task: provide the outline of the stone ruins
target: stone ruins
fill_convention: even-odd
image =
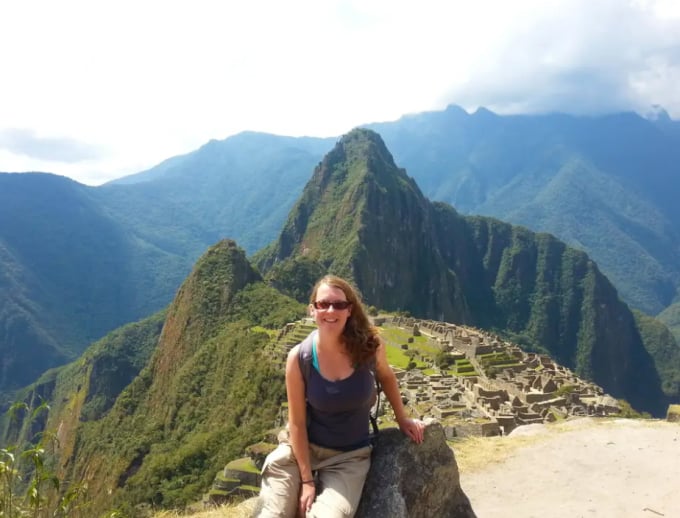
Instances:
[[[525,352],[516,345],[487,332],[471,327],[436,321],[391,316],[375,318],[375,324],[384,327],[395,327],[407,331],[410,336],[421,336],[427,338],[427,342],[445,353],[450,363],[448,368],[433,367],[428,375],[418,369],[407,370],[395,369],[404,401],[413,415],[422,418],[434,418],[443,424],[448,439],[472,435],[486,436],[507,434],[517,427],[525,424],[549,422],[570,416],[606,416],[619,413],[621,409],[617,400],[605,393],[601,387],[578,377],[569,369],[556,363],[547,355]],[[283,363],[286,352],[315,328],[309,320],[289,324],[281,331],[277,340],[278,362]],[[285,415],[280,422],[285,424]],[[383,414],[383,420],[390,416]]]
[[[516,345],[484,331],[469,327],[442,322],[400,317],[392,317],[379,323],[413,331],[415,336],[422,335],[448,353],[457,368],[447,368],[436,374],[425,375],[419,370],[397,371],[403,396],[411,410],[423,417],[436,417],[444,426],[449,439],[456,436],[479,435],[485,436],[507,434],[517,427],[525,424],[549,422],[570,416],[606,416],[619,413],[621,409],[617,400],[605,393],[601,387],[578,377],[569,369],[556,363],[547,355],[524,352]]]

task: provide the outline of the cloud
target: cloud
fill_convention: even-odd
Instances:
[[[458,104],[471,111],[482,105],[498,113],[533,113],[555,111],[586,115],[631,109],[645,115],[652,105],[661,105],[677,120],[680,113],[680,2],[673,0],[482,0],[471,2],[443,0],[312,0],[156,1],[91,2],[84,0],[37,0],[30,2],[0,2],[0,59],[4,76],[0,84],[0,145],[14,154],[0,154],[0,170],[53,167],[53,172],[92,182],[148,168],[171,156],[189,152],[211,139],[221,139],[248,129],[290,135],[337,136],[360,124],[397,119],[402,115]],[[31,164],[17,154],[45,159]]]
[[[575,114],[596,114],[627,110],[644,113],[654,104],[661,104],[676,117],[680,117],[680,99],[673,86],[680,77],[680,10],[673,10],[667,2],[626,2],[619,0],[567,0],[537,3],[530,13],[522,13],[523,22],[516,23],[491,45],[480,62],[474,67],[465,84],[453,86],[444,97],[468,107],[485,106],[502,113],[559,111]]]
[[[25,129],[8,128],[0,131],[0,149],[4,149],[13,154],[21,155],[39,160],[72,163],[101,158],[102,152],[97,148],[73,139],[65,138],[38,137],[33,130]]]

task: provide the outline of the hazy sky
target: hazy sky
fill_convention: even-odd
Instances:
[[[337,136],[362,123],[393,120],[407,113],[441,109],[451,103],[472,111],[481,105],[499,113],[540,113],[552,110],[585,115],[631,109],[645,115],[654,104],[663,106],[674,119],[680,119],[680,0],[443,0],[352,0],[134,1],[8,0],[0,2],[0,171],[48,171],[93,185],[150,167],[171,156],[192,151],[211,139],[222,139],[245,129],[289,135]]]

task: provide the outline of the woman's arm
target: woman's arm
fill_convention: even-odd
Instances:
[[[299,344],[289,352],[286,365],[286,385],[288,405],[288,420],[290,443],[297,462],[302,482],[313,480],[309,454],[309,445],[306,424],[306,408],[305,385],[299,363]],[[310,509],[315,497],[315,485],[311,483],[303,483],[300,494],[299,507],[302,517]]]
[[[399,427],[403,433],[412,439],[415,443],[421,443],[424,435],[424,423],[417,419],[412,419],[408,418],[402,400],[401,395],[396,377],[392,369],[387,360],[385,343],[381,340],[380,346],[376,349],[376,377],[381,384],[384,392],[393,409]]]

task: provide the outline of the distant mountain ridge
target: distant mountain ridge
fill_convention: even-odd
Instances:
[[[430,199],[446,201],[462,213],[488,215],[533,229],[552,233],[569,244],[585,250],[594,258],[630,303],[651,314],[656,314],[678,298],[680,283],[680,209],[675,201],[680,189],[680,123],[664,118],[651,121],[630,112],[597,117],[577,117],[559,114],[528,116],[499,116],[481,108],[472,115],[453,105],[444,111],[415,114],[394,122],[367,125],[380,133],[398,162],[410,172]]]
[[[141,318],[165,306],[194,262],[206,248],[222,238],[233,238],[251,254],[273,241],[314,168],[337,139],[294,138],[246,132],[221,141],[212,141],[193,153],[171,159],[150,170],[95,189],[48,174],[0,175],[0,235],[1,282],[8,288],[0,292],[0,322],[7,331],[0,338],[0,347],[9,352],[20,346],[27,351],[29,374],[23,368],[5,369],[0,387],[20,386],[46,368],[78,355],[88,343],[124,322]],[[504,117],[482,109],[472,115],[453,105],[443,111],[409,115],[394,122],[368,125],[378,129],[396,162],[406,169],[427,198],[451,202],[460,214],[485,214],[554,234],[572,246],[586,250],[628,303],[653,315],[679,300],[680,259],[677,213],[672,199],[678,191],[676,162],[679,123],[662,114],[651,121],[630,113],[592,118],[557,115]],[[69,185],[62,198],[85,202],[56,203],[42,194],[60,184]],[[29,251],[19,253],[4,233],[15,235],[18,230]],[[680,329],[670,311],[663,315],[680,341]],[[43,262],[40,273],[29,266],[33,258],[60,258]],[[106,231],[83,232],[87,225],[98,224]],[[59,281],[44,283],[46,274]],[[308,277],[319,270],[309,265]],[[45,238],[51,235],[65,235],[59,239]]]
[[[211,141],[192,153],[171,158],[151,169],[107,184],[95,191],[101,203],[132,229],[151,241],[164,235],[166,245],[178,246],[195,260],[206,247],[223,238],[238,238],[247,251],[252,252],[266,245],[278,231],[283,220],[307,179],[309,172],[333,143],[335,139],[296,138],[249,132],[245,132],[221,141]]]
[[[562,114],[501,116],[481,108],[471,115],[453,104],[445,110],[408,115],[392,122],[363,125],[379,133],[399,164],[409,172],[429,199],[447,202],[464,214],[488,215],[539,231],[549,232],[593,257],[631,305],[650,314],[656,314],[680,298],[680,213],[674,200],[680,189],[680,125],[661,110],[650,120],[630,112],[594,117],[579,117]],[[234,198],[243,209],[227,218],[207,216],[218,203],[213,193],[223,192],[223,188],[205,189],[204,195],[195,187],[173,187],[173,192],[186,192],[184,208],[201,199],[204,206],[200,214],[186,218],[196,230],[212,226],[211,237],[204,246],[221,237],[235,237],[251,254],[272,240],[306,180],[306,172],[329,150],[336,139],[303,139],[245,132],[220,142],[214,140],[193,154],[173,158],[148,171],[119,181],[151,182],[147,189],[165,190],[164,181],[178,182],[180,177],[196,181],[208,171],[221,171],[234,181]],[[284,150],[300,150],[306,157],[305,165],[295,170],[280,153]],[[272,171],[288,171],[285,184],[271,186]],[[238,223],[241,213],[251,222],[267,221],[252,227]],[[175,194],[169,193],[157,199],[171,205]],[[264,188],[278,198],[252,195]],[[258,171],[268,171],[267,179],[261,178]],[[149,215],[141,214],[142,227]],[[131,213],[129,207],[118,212]]]

